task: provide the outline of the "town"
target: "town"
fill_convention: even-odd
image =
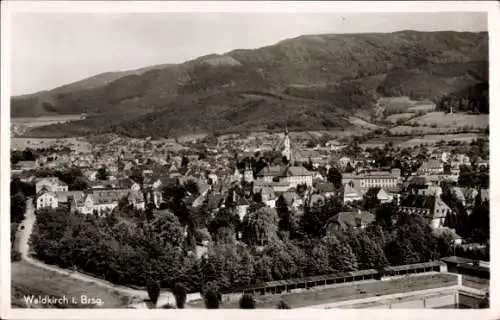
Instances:
[[[278,13],[279,2],[260,12],[267,4],[242,6],[220,3],[221,12],[196,11],[194,3],[179,11],[166,1],[162,10],[144,10],[151,5],[106,7],[116,13],[71,10],[49,15],[49,10],[13,10],[6,19],[11,40],[11,84],[8,111],[1,114],[10,137],[7,162],[10,190],[2,195],[2,203],[10,204],[10,256],[1,283],[10,283],[9,309],[0,317],[18,319],[37,309],[146,309],[152,317],[162,309],[186,309],[187,314],[197,309],[351,309],[481,309],[485,315],[490,312],[490,193],[490,170],[495,160],[490,154],[490,82],[493,33],[488,32],[493,13],[461,2],[458,12],[440,12],[437,6],[420,11],[407,10],[372,11],[361,3],[343,13],[336,4],[310,2],[284,6]]]
[[[38,225],[34,229],[32,237],[34,256],[45,262],[88,272],[120,284],[143,286],[154,277],[165,287],[181,281],[188,292],[200,291],[196,270],[202,270],[204,284],[217,283],[217,290],[228,293],[242,286],[268,281],[339,272],[383,268],[387,266],[429,262],[439,257],[456,256],[477,260],[489,260],[489,174],[487,137],[464,143],[451,142],[412,147],[396,146],[389,142],[379,147],[363,148],[361,136],[336,140],[329,137],[304,138],[300,133],[288,132],[285,124],[282,132],[193,137],[167,140],[131,139],[110,135],[74,140],[56,139],[51,146],[38,149],[34,146],[12,151],[11,212],[13,222],[21,223],[27,211],[36,211]],[[107,241],[127,243],[128,250],[137,250],[146,244],[135,243],[155,237],[161,247],[180,248],[189,255],[174,262],[176,254],[169,257],[169,264],[177,265],[177,277],[158,274],[159,270],[145,272],[144,267],[118,266],[118,262],[102,261],[97,264],[98,256],[89,256],[64,245],[65,241],[83,241],[84,250],[98,250],[99,242],[85,242],[103,232]],[[246,276],[232,274],[228,261],[220,260],[229,254],[229,248],[238,248],[238,253],[231,253]],[[139,261],[151,255],[127,252]],[[94,231],[79,231],[83,226],[94,225]],[[411,232],[415,225],[421,225],[419,233]],[[62,256],[60,250],[74,251]],[[13,259],[20,254],[13,249]],[[303,260],[312,259],[313,266]]]

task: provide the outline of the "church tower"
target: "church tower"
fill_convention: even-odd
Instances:
[[[289,161],[287,162],[291,162],[291,143],[287,128],[285,126],[285,134],[283,142],[282,156],[285,157]]]
[[[254,178],[253,175],[253,171],[250,165],[246,165],[246,170],[245,168],[244,176],[243,178],[245,182],[249,183],[253,182]]]

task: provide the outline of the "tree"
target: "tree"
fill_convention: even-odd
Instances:
[[[156,304],[158,300],[160,293],[160,286],[159,282],[154,280],[151,278],[149,278],[146,285],[149,298],[152,303]]]
[[[240,299],[239,303],[240,307],[240,309],[255,309],[256,307],[256,303],[254,298],[253,295],[249,294],[244,294]]]
[[[183,156],[181,162],[181,167],[185,168],[186,167],[187,167],[189,163],[189,159],[185,156]]]
[[[314,246],[309,257],[308,262],[308,268],[307,270],[309,275],[313,276],[314,275],[318,275],[327,274],[332,272],[332,268],[330,266],[330,253],[326,244],[324,243],[319,243],[318,245]]]
[[[102,168],[99,168],[96,175],[96,179],[101,180],[103,181],[108,179],[108,173],[106,168],[104,167],[100,167]]]
[[[342,185],[342,175],[340,171],[335,167],[332,167],[328,170],[327,177],[328,182],[332,183],[334,186],[338,188],[339,187]]]
[[[330,266],[334,272],[354,271],[358,269],[358,262],[356,257],[352,249],[348,243],[344,241],[340,241],[334,236],[330,235],[323,238],[322,241],[327,247],[329,252]]]
[[[186,191],[193,195],[198,195],[199,193],[199,188],[197,183],[196,182],[196,181],[189,179],[184,184],[184,188],[185,186]]]
[[[349,243],[358,260],[358,264],[360,269],[379,269],[383,268],[388,265],[388,262],[385,255],[383,248],[375,241],[369,237],[367,233],[362,231],[358,232],[351,230],[347,235]]]
[[[244,218],[242,224],[242,237],[244,242],[250,245],[262,245],[277,240],[278,220],[278,216],[276,210],[268,207],[261,207],[260,209],[248,213]]]
[[[159,240],[163,245],[169,244],[174,246],[178,246],[182,243],[184,236],[184,230],[176,216],[170,212],[166,210],[157,213],[157,217],[148,225],[148,234],[155,239]]]
[[[351,173],[354,172],[354,168],[352,166],[350,162],[348,162],[346,166],[344,171],[347,173]]]
[[[12,196],[11,197],[11,222],[15,222],[19,223],[24,220],[26,208],[26,197],[20,191]]]
[[[174,286],[173,290],[172,288],[172,294],[173,292],[176,302],[176,304],[177,308],[182,309],[184,309],[186,301],[187,295],[187,293],[184,285],[179,283],[176,283]]]

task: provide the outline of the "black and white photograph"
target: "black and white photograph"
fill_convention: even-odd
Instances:
[[[490,8],[499,8],[495,2],[478,3],[478,9],[451,1],[459,10],[391,11],[388,3],[371,4],[377,11],[362,10],[369,2],[351,3],[350,10],[340,11],[331,2],[324,11],[310,3],[262,2],[258,5],[221,2],[216,4],[163,2],[157,12],[151,3],[120,2],[104,5],[80,2],[78,7],[64,1],[17,10],[23,2],[5,1],[2,8],[2,81],[2,313],[37,318],[37,312],[48,312],[93,309],[149,310],[184,309],[188,312],[209,309],[262,309],[276,312],[367,309],[487,309],[481,314],[493,316],[490,269],[493,222],[490,218],[490,197],[498,199],[490,188],[490,165],[495,166],[490,154],[490,100],[491,67],[495,58]]]

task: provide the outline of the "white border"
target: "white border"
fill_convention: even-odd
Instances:
[[[490,122],[494,124],[499,118],[498,105],[500,101],[499,61],[500,55],[498,44],[500,37],[500,12],[498,3],[494,1],[449,1],[395,2],[391,1],[379,2],[304,2],[273,1],[257,2],[205,1],[197,2],[183,1],[149,2],[77,1],[73,2],[59,1],[19,1],[2,1],[1,20],[1,70],[2,74],[1,89],[1,160],[2,168],[0,176],[1,184],[1,195],[0,202],[2,209],[0,228],[1,242],[1,293],[1,318],[12,319],[97,319],[106,318],[137,319],[138,317],[150,319],[165,319],[184,316],[188,318],[220,319],[225,316],[242,318],[295,319],[319,318],[366,319],[376,318],[389,319],[420,319],[449,317],[487,319],[500,318],[500,293],[498,285],[498,272],[491,272],[491,308],[487,310],[374,310],[367,309],[353,310],[311,310],[297,309],[290,311],[266,310],[255,310],[251,312],[239,310],[137,310],[127,309],[105,310],[86,310],[10,309],[10,250],[9,241],[10,225],[9,221],[10,203],[9,191],[10,171],[10,127],[9,123],[10,115],[10,20],[12,12],[65,12],[120,13],[131,12],[235,12],[314,13],[337,12],[488,12],[488,24],[490,43]],[[498,237],[496,222],[497,203],[500,199],[498,184],[499,170],[495,163],[499,156],[500,149],[494,142],[493,136],[500,137],[498,127],[490,126],[491,197],[491,263],[494,271],[500,257],[493,254],[498,246]]]

